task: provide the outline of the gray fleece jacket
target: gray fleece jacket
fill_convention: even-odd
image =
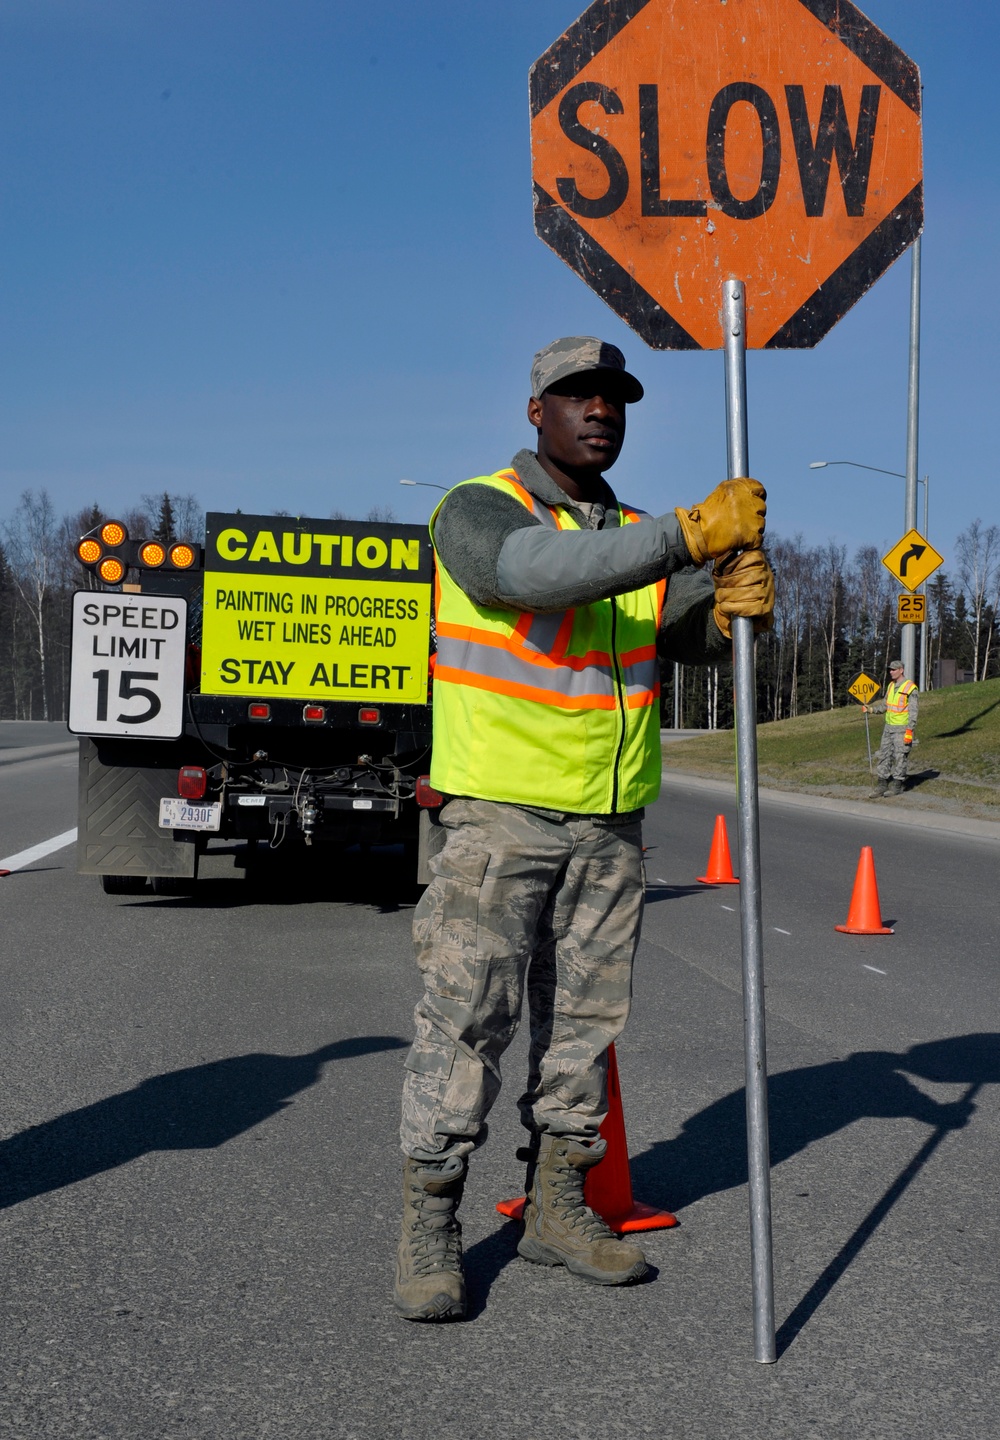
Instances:
[[[693,565],[674,512],[621,527],[615,495],[605,482],[602,497],[586,512],[576,506],[542,468],[533,452],[521,449],[510,464],[524,487],[545,505],[566,507],[583,529],[558,531],[540,523],[517,499],[487,485],[465,484],[447,494],[434,523],[434,543],[441,560],[454,580],[476,604],[536,612],[554,612],[584,605],[668,578],[658,644],[661,659],[687,664],[708,663],[727,657],[731,644],[720,632],[713,619],[714,587],[709,573]]]

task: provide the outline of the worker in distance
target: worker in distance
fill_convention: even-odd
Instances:
[[[869,799],[898,796],[903,793],[918,715],[918,689],[914,681],[906,679],[902,660],[898,657],[889,661],[889,683],[886,688],[885,698],[863,706],[863,711],[885,715],[885,723],[876,759],[876,777]]]
[[[593,337],[568,337],[551,342],[534,357],[527,417],[537,435],[536,450],[520,450],[507,468],[456,485],[430,519],[438,573],[431,785],[445,795],[431,882],[415,909],[413,935],[425,992],[415,1010],[416,1036],[406,1059],[401,1128],[404,1212],[395,1283],[395,1306],[410,1321],[450,1321],[466,1312],[458,1209],[471,1153],[487,1139],[487,1115],[499,1092],[501,1057],[515,1034],[526,988],[531,1038],[528,1077],[518,1107],[526,1130],[526,1207],[519,1255],[605,1286],[637,1281],[647,1269],[641,1249],[618,1238],[583,1202],[584,1178],[606,1151],[598,1131],[606,1113],[607,1051],[626,1023],[643,903],[641,818],[660,789],[659,663],[712,663],[729,653],[732,615],[752,617],[758,629],[772,624],[774,581],[762,550],[766,492],[751,478],[723,482],[699,505],[653,518],[617,499],[604,476],[622,452],[628,407],[644,395],[618,348]]]

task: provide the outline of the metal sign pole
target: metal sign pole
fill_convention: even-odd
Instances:
[[[754,1341],[754,1358],[761,1363],[776,1361],[774,1311],[761,900],[754,647],[752,620],[734,616],[732,623],[734,653],[740,868],[740,898],[744,1009],[746,1095]],[[723,320],[726,391],[728,467],[730,479],[749,475],[746,377],[745,284],[731,279],[723,284]]]
[[[912,244],[911,257],[910,312],[907,409],[906,477],[905,496],[904,534],[917,527],[917,516],[920,340],[921,243],[919,234]],[[916,676],[916,631],[913,625],[902,627],[901,648],[906,678],[912,681]]]
[[[874,785],[874,779],[873,764],[870,735],[869,714],[866,705],[864,713],[866,730],[866,738],[870,779]]]

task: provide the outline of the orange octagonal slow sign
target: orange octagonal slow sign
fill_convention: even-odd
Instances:
[[[728,277],[746,281],[748,347],[805,348],[815,344],[919,234],[922,223],[920,85],[917,67],[848,0],[597,0],[531,68],[530,89],[536,232],[651,346],[664,349],[721,347],[720,288]]]

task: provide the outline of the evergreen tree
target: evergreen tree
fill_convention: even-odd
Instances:
[[[175,513],[170,494],[164,491],[161,499],[154,534],[155,539],[164,545],[171,545],[177,538],[175,527]]]

